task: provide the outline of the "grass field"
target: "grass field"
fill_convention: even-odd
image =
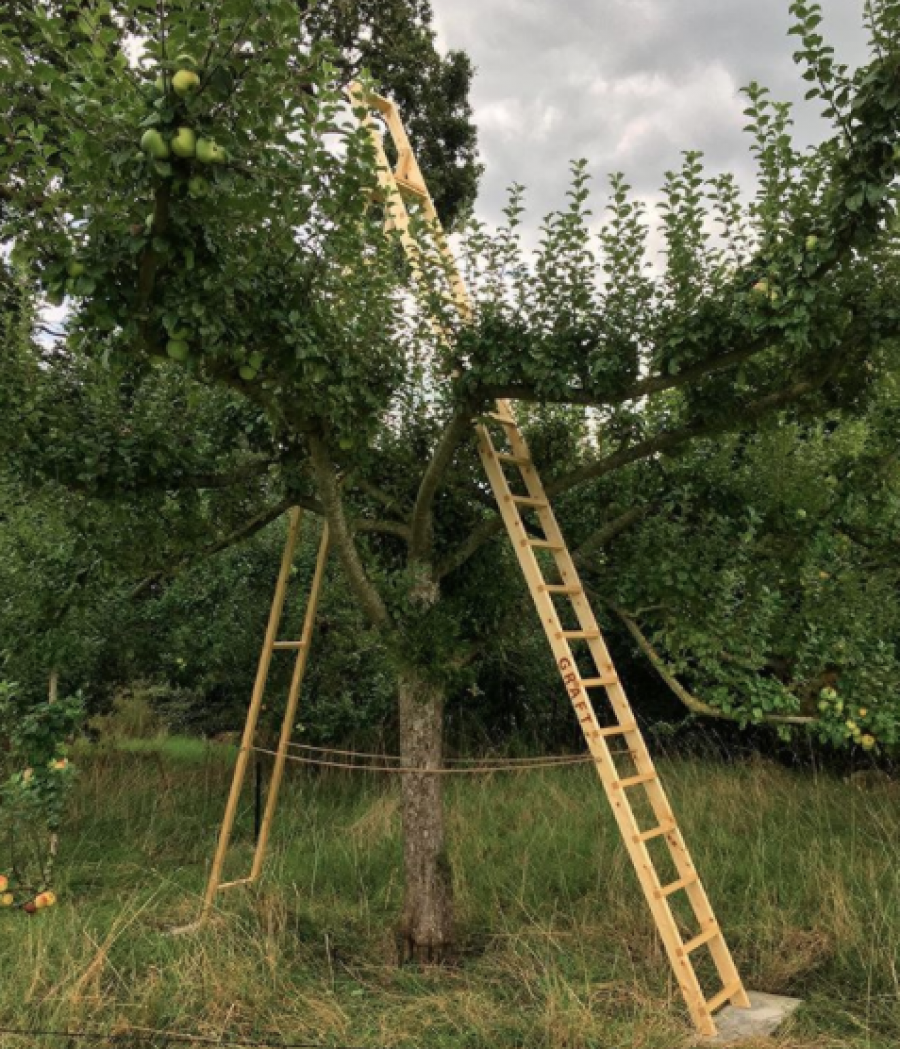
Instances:
[[[59,862],[60,906],[30,919],[20,912],[0,914],[0,1026],[117,1030],[143,1026],[232,1039],[243,1036],[357,1046],[486,1047],[675,1047],[693,1044],[690,1026],[598,784],[588,767],[453,780],[447,794],[462,956],[456,966],[438,971],[395,967],[392,929],[401,899],[400,848],[396,785],[372,777],[291,771],[280,811],[268,873],[259,888],[231,890],[214,922],[193,934],[173,938],[166,931],[195,917],[229,776],[232,752],[187,741],[87,754]],[[884,783],[864,791],[833,778],[786,770],[763,761],[733,766],[676,758],[661,761],[661,772],[748,987],[801,996],[807,1003],[776,1043],[779,1047],[894,1047],[900,1039],[900,784]],[[249,856],[250,814],[247,804],[231,873]],[[0,1047],[65,1044],[0,1034]]]

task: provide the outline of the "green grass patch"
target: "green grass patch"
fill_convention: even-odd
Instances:
[[[260,886],[223,893],[216,919],[196,933],[173,937],[168,930],[196,917],[229,781],[233,753],[192,740],[168,739],[81,754],[82,772],[59,858],[59,907],[30,919],[20,912],[0,914],[0,1025],[118,1029],[133,1026],[172,1028],[196,1034],[375,1046],[473,1049],[521,1046],[561,1049],[688,1046],[694,1040],[679,995],[597,779],[588,767],[460,778],[447,784],[448,819],[459,924],[459,963],[443,969],[397,968],[393,932],[403,895],[397,783],[368,776],[290,768],[265,877]],[[711,898],[748,987],[802,997],[807,1003],[775,1044],[784,1047],[894,1047],[900,1038],[900,788],[886,781],[864,791],[832,778],[756,763],[726,767],[696,760],[661,760],[662,775]],[[252,798],[246,793],[227,876],[246,873],[252,845]]]

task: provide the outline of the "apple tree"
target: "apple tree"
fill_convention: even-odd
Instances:
[[[521,199],[514,193],[502,230],[469,229],[463,255],[475,298],[475,316],[465,326],[451,313],[440,318],[454,339],[436,339],[425,314],[445,309],[440,269],[428,273],[427,311],[415,304],[394,238],[382,231],[368,139],[347,117],[333,51],[310,36],[292,3],[225,0],[211,7],[134,0],[97,6],[103,17],[72,19],[42,6],[0,29],[0,82],[15,104],[4,115],[2,239],[12,244],[13,265],[35,295],[68,303],[67,331],[31,370],[39,390],[59,381],[78,406],[83,394],[73,375],[86,364],[106,368],[115,403],[151,404],[158,382],[218,392],[224,417],[253,424],[216,429],[216,444],[196,449],[177,422],[171,442],[157,429],[153,455],[129,432],[68,463],[86,485],[145,484],[142,465],[178,498],[154,463],[188,461],[211,492],[228,476],[230,491],[260,498],[256,519],[295,503],[327,516],[347,586],[389,654],[396,676],[400,741],[405,762],[428,770],[441,766],[447,689],[522,610],[512,564],[473,452],[473,425],[497,397],[515,398],[562,518],[577,530],[582,561],[602,564],[604,550],[642,519],[637,507],[607,499],[614,480],[621,496],[652,477],[663,489],[680,455],[710,456],[729,437],[864,413],[897,365],[895,184],[900,164],[894,145],[900,123],[900,12],[889,0],[871,4],[872,60],[854,73],[839,65],[819,34],[816,4],[793,3],[800,65],[835,132],[820,147],[800,153],[790,140],[790,112],[755,84],[748,90],[750,131],[759,166],[759,192],[745,203],[732,176],[708,176],[695,152],[666,177],[660,220],[667,245],[665,269],[656,275],[646,267],[648,219],[621,176],[615,176],[598,244],[593,241],[586,166],[575,165],[568,206],[547,218],[533,256],[520,246]],[[440,777],[423,774],[402,781],[406,891],[401,930],[402,954],[424,960],[443,958],[453,946],[452,878],[445,843]],[[29,442],[28,470],[39,471],[60,452],[8,393],[1,403],[5,431]],[[718,689],[708,700],[730,714],[745,701]],[[791,716],[798,698],[786,689],[771,702]],[[263,470],[236,484],[233,471],[250,463]],[[24,90],[31,106],[14,106]]]

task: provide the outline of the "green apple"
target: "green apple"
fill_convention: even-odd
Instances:
[[[188,191],[190,196],[194,198],[198,198],[206,196],[209,191],[210,185],[207,179],[202,176],[197,175],[190,178],[188,182]]]
[[[85,268],[84,264],[77,260],[73,259],[67,264],[67,271],[70,277],[75,278],[82,276],[85,272]]]
[[[169,147],[165,140],[158,130],[154,128],[149,128],[143,135],[141,139],[141,148],[153,158],[156,160],[162,160],[166,158],[170,155]]]
[[[813,235],[809,235],[806,239],[805,244],[806,250],[810,252],[814,251],[817,247],[819,241],[817,236]]]
[[[196,144],[196,134],[191,128],[185,127],[179,127],[175,135],[171,141],[171,150],[177,157],[188,158],[195,156]]]
[[[172,77],[172,85],[174,90],[179,96],[184,97],[196,93],[200,85],[200,77],[193,70],[181,69]]]
[[[214,140],[203,138],[199,138],[196,143],[196,155],[198,162],[210,164],[223,163],[226,158],[225,151]]]
[[[250,367],[258,371],[261,367],[263,363],[263,357],[262,353],[258,351],[253,351],[248,358]]]
[[[7,892],[0,896],[0,906],[7,907],[11,907],[14,903],[14,894]]]
[[[757,282],[753,285],[751,290],[758,295],[768,295],[769,291],[769,285],[767,280],[764,279]]]
[[[183,339],[177,339],[173,338],[168,341],[166,346],[167,354],[173,359],[177,361],[184,362],[187,358],[189,354],[189,347],[187,342]]]
[[[240,366],[239,373],[241,379],[247,382],[251,382],[255,380],[257,376],[257,370],[247,364]]]

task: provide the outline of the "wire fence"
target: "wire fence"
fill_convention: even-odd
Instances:
[[[140,1027],[133,1027],[120,1031],[92,1031],[72,1029],[61,1030],[34,1028],[0,1027],[0,1039],[7,1037],[22,1041],[25,1046],[33,1045],[35,1039],[47,1039],[73,1047],[83,1044],[102,1045],[121,1047],[142,1047],[149,1046],[155,1049],[165,1049],[169,1046],[216,1046],[222,1049],[384,1049],[384,1047],[315,1042],[236,1038],[228,1039],[221,1037],[195,1035],[184,1032]]]

